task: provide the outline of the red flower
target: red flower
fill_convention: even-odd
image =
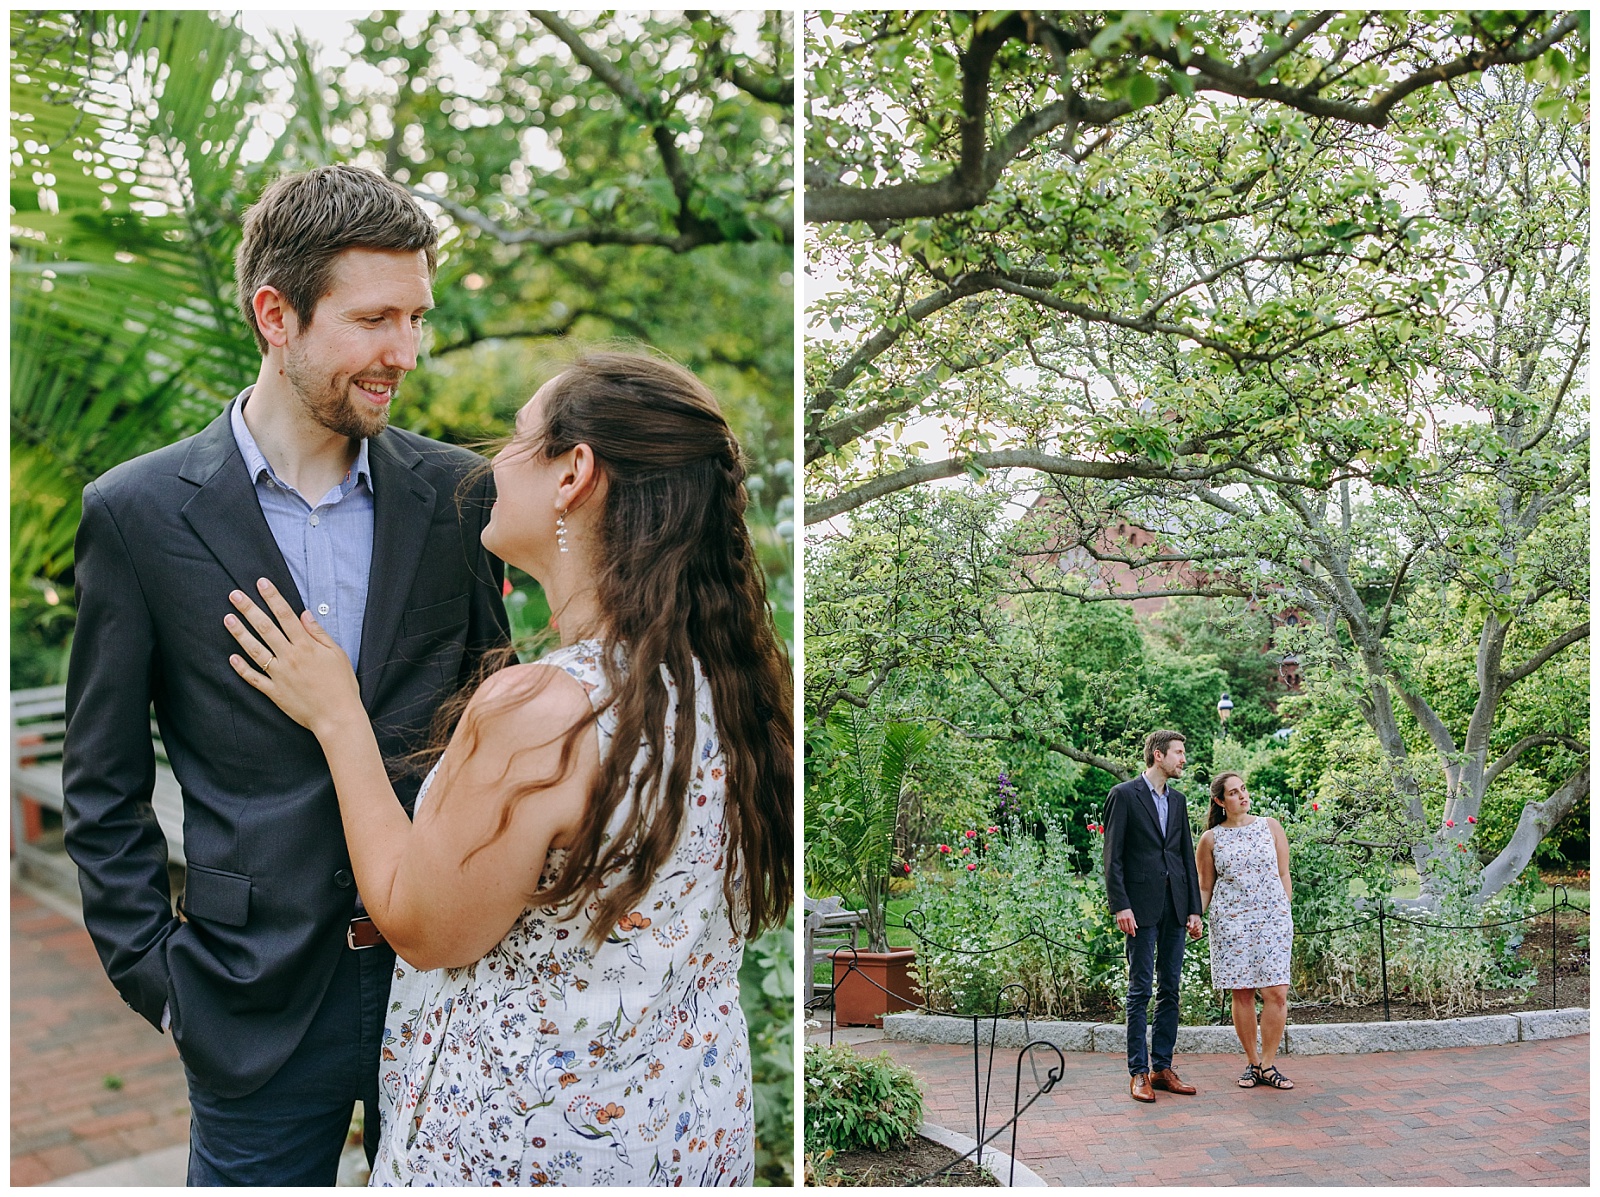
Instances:
[[[1454,820],[1447,819],[1445,822],[1445,826],[1448,828],[1453,828],[1455,824]]]
[[[961,854],[961,855],[965,856],[970,854],[971,848],[963,848]]]
[[[968,871],[973,871],[976,867],[975,863],[968,863],[966,867]]]
[[[1095,825],[1094,830],[1099,834],[1104,834],[1105,830],[1104,825]]]
[[[1478,821],[1475,816],[1469,815],[1467,818],[1467,822],[1470,824],[1474,824]]]
[[[977,834],[976,830],[969,829],[964,833],[967,839],[971,839],[975,838]]]
[[[1463,843],[1458,843],[1457,848],[1463,852],[1467,851],[1466,845]]]
[[[989,826],[987,830],[989,834],[996,834],[999,830],[998,826]]]
[[[949,845],[941,843],[938,846],[939,851],[944,854],[950,853],[951,849]]]
[[[1320,809],[1320,804],[1314,801],[1311,805],[1311,810],[1316,811]]]
[[[506,577],[503,582],[502,593],[503,597],[509,596],[513,590],[513,586],[509,577]]]
[[[903,870],[906,875],[910,875],[912,869],[909,863],[904,863]]]

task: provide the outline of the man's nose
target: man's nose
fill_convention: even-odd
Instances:
[[[416,366],[422,331],[407,324],[403,324],[393,331],[386,340],[383,365],[393,368],[408,371],[414,370]]]

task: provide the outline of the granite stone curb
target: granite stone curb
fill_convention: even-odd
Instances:
[[[1287,1027],[1281,1052],[1294,1055],[1366,1053],[1516,1043],[1589,1033],[1589,1011],[1585,1007],[1514,1014],[1473,1016],[1450,1019],[1338,1024],[1292,1024]],[[979,1045],[1018,1048],[1031,1041],[1046,1041],[1065,1051],[1089,1051],[1120,1054],[1126,1050],[1126,1032],[1123,1024],[1003,1019],[996,1024],[987,1019],[979,1019]],[[888,1040],[957,1045],[971,1044],[974,1026],[970,1017],[901,1013],[884,1016],[883,1035]],[[1180,1026],[1176,1051],[1187,1054],[1230,1054],[1240,1050],[1232,1026]]]
[[[1536,1041],[1589,1033],[1589,1009],[1580,1007],[1531,1012],[1517,1015],[1520,1025],[1520,1041]]]
[[[1014,1162],[1011,1156],[990,1146],[982,1149],[980,1166],[1005,1187],[1047,1188],[1051,1186],[1019,1160]],[[971,1152],[976,1145],[975,1139],[925,1121],[918,1129],[919,1135],[940,1145],[963,1154]]]

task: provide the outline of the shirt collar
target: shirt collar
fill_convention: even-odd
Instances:
[[[236,399],[231,411],[230,423],[235,440],[252,481],[259,481],[263,472],[278,485],[284,485],[276,476],[250,431],[243,417],[243,409],[254,389],[252,385],[244,389]],[[366,482],[368,490],[373,491],[369,460],[369,438],[364,438],[359,442],[358,453],[349,477]]]
[[[1146,785],[1153,798],[1159,798],[1163,800],[1170,794],[1170,778],[1167,787],[1163,790],[1157,791],[1149,779],[1147,773],[1141,772],[1140,777]]]

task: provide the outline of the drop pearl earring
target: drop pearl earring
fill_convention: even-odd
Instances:
[[[567,540],[567,530],[563,512],[559,513],[556,523],[556,531],[558,543],[558,551],[564,554],[569,552]]]

